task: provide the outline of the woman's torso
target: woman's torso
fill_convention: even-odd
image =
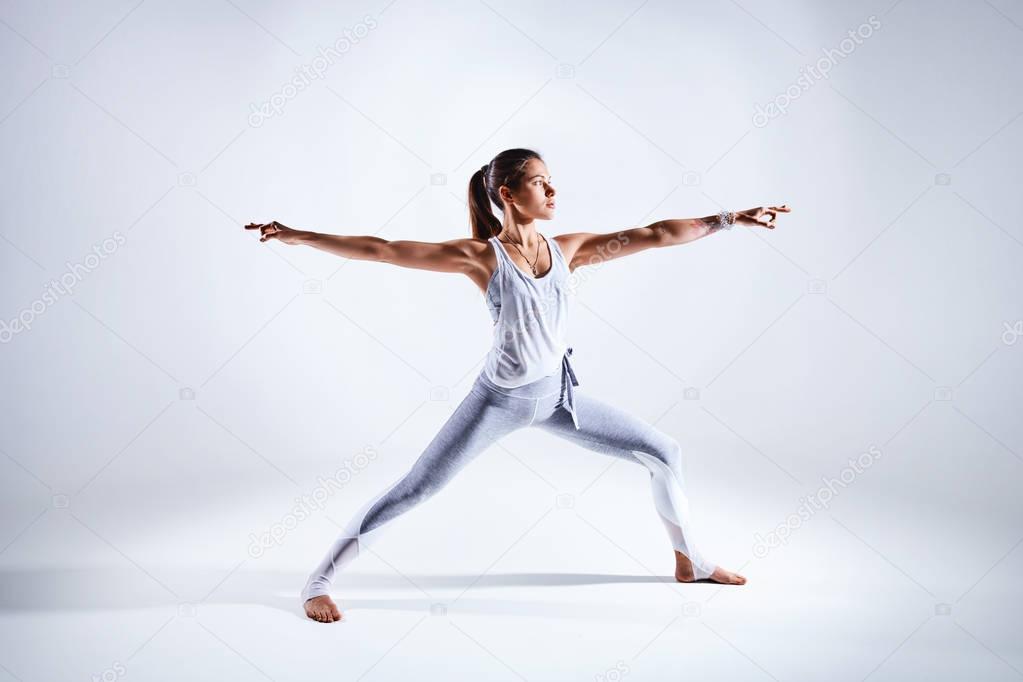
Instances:
[[[526,384],[559,371],[566,348],[568,287],[569,267],[555,239],[547,239],[541,235],[540,240],[550,249],[550,266],[543,276],[535,278],[521,270],[511,258],[505,244],[495,237],[489,239],[496,254],[497,265],[486,288],[485,300],[494,322],[493,343],[484,363],[484,372],[488,379],[499,386],[510,388]]]

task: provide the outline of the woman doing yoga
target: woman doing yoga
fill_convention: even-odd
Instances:
[[[791,211],[787,206],[763,207],[693,219],[660,220],[649,225],[605,234],[580,232],[548,237],[538,232],[536,222],[554,217],[556,193],[541,155],[529,149],[504,150],[472,175],[468,195],[473,237],[436,243],[326,234],[289,228],[278,222],[245,225],[246,229],[259,230],[261,243],[273,239],[288,244],[306,244],[345,258],[377,261],[410,268],[465,274],[481,289],[494,322],[492,346],[470,390],[408,471],[358,510],[308,578],[300,596],[307,616],[321,622],[341,621],[341,613],[329,593],[336,572],[360,554],[389,521],[433,496],[482,451],[513,431],[534,426],[594,451],[624,459],[648,468],[655,509],[665,527],[675,555],[675,579],[683,583],[706,579],[717,583],[745,584],[745,577],[722,568],[702,555],[692,526],[682,473],[682,448],[676,439],[634,415],[574,388],[579,385],[569,359],[573,349],[566,344],[568,278],[575,269],[655,248],[687,243],[736,224],[773,228],[776,215]],[[492,211],[491,202],[503,211],[500,221]]]

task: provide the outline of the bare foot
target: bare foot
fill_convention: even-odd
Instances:
[[[335,603],[328,594],[311,598],[304,603],[306,615],[311,619],[326,623],[343,620],[341,614]]]
[[[683,554],[675,550],[676,563],[675,578],[678,582],[695,582],[695,574],[690,560]],[[718,565],[713,572],[706,580],[724,584],[734,584],[741,585],[746,583],[746,578],[739,574],[726,570]]]

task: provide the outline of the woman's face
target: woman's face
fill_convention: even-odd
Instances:
[[[512,193],[512,202],[517,211],[525,217],[540,220],[549,220],[553,218],[555,207],[555,190],[551,183],[551,177],[544,162],[534,157],[526,163],[521,186],[518,191]]]

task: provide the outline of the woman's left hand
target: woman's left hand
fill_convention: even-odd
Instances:
[[[761,207],[736,212],[735,224],[753,225],[765,227],[773,230],[775,226],[774,222],[778,213],[787,213],[792,210],[786,205],[777,206]]]
[[[271,221],[270,223],[264,224],[252,223],[245,225],[245,229],[250,230],[258,229],[260,232],[260,242],[265,242],[271,239],[275,239],[286,244],[299,244],[302,236],[302,231],[291,228],[278,221]]]

